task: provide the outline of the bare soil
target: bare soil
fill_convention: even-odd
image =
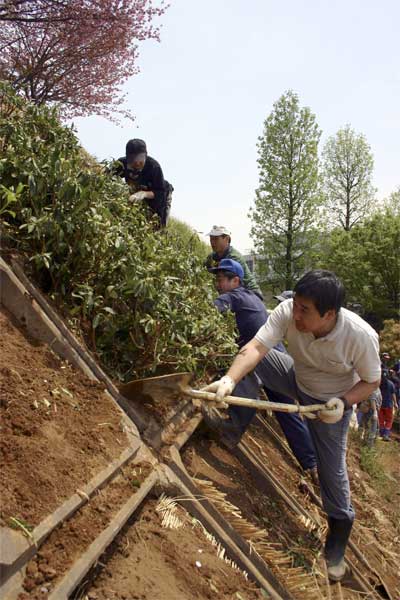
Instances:
[[[297,564],[294,547],[298,545],[304,549],[300,561],[310,569],[315,558],[321,548],[314,536],[303,527],[295,516],[287,508],[285,503],[276,493],[272,487],[266,493],[258,489],[251,475],[239,461],[228,450],[211,439],[207,439],[199,432],[192,437],[184,449],[182,459],[190,475],[197,478],[210,480],[219,490],[225,494],[228,501],[239,508],[243,517],[258,527],[267,531],[269,542],[282,544],[293,549],[294,564]],[[280,454],[270,453],[269,458],[271,463],[275,462],[278,468],[285,468],[282,464],[282,458]],[[298,475],[295,481],[299,482]]]
[[[184,509],[178,506],[178,518],[186,524],[183,528],[169,529],[162,526],[160,516],[155,510],[157,501],[149,500],[124,529],[100,561],[104,566],[86,590],[75,596],[74,600],[85,598],[92,600],[203,600],[211,599],[232,600],[254,600],[263,598],[262,593],[240,573],[217,557],[216,549],[203,533],[202,527],[191,519]]]
[[[239,508],[244,518],[267,531],[269,542],[280,544],[292,558],[294,567],[301,567],[307,572],[313,571],[317,576],[322,575],[323,563],[321,559],[321,543],[313,532],[308,531],[280,498],[272,489],[262,493],[256,488],[251,476],[230,452],[198,431],[189,441],[184,449],[182,458],[189,473],[196,478],[210,480],[218,490],[226,494],[227,500]],[[359,546],[367,559],[380,574],[394,597],[398,597],[399,575],[395,557],[399,555],[399,538],[389,519],[379,522],[382,500],[372,488],[366,490],[360,499],[358,492],[361,487],[365,487],[364,475],[360,475],[358,460],[351,448],[349,459],[351,479],[357,514],[357,528],[353,530],[352,538]],[[305,494],[301,484],[302,474],[294,459],[283,453],[263,427],[255,421],[244,438],[249,446],[266,465],[284,486],[291,496],[295,498],[321,523],[323,532],[325,525],[325,518],[309,496]],[[342,583],[342,594],[344,599],[360,598],[353,577]],[[370,576],[369,570],[353,556],[352,558],[366,577]],[[275,423],[274,428],[279,432],[279,428]],[[384,524],[389,528],[384,532]],[[374,513],[378,508],[378,517]],[[274,419],[268,421],[274,424]],[[371,583],[375,582],[372,576]],[[318,496],[318,490],[314,488]]]
[[[41,344],[30,338],[5,309],[0,309],[0,421],[0,524],[10,525],[10,516],[19,519],[32,528],[122,452],[128,445],[119,410],[103,390],[103,386],[92,382]],[[172,530],[162,527],[155,501],[147,501],[99,562],[106,564],[93,578],[85,592],[89,600],[197,600],[211,598],[227,600],[253,600],[261,598],[260,592],[238,572],[216,557],[216,550],[182,509],[182,517],[187,523],[183,529]],[[248,472],[232,454],[200,430],[189,440],[182,454],[185,465],[192,476],[211,481],[241,513],[246,520],[267,532],[269,543],[279,545],[291,556],[293,566],[318,573],[321,542],[292,513],[272,488],[261,492]],[[400,597],[399,555],[400,551],[399,491],[400,475],[398,464],[400,435],[393,434],[393,440],[379,453],[382,467],[393,483],[393,487],[379,490],[373,477],[363,470],[360,461],[360,445],[356,437],[350,435],[348,459],[353,499],[357,516],[352,538],[359,545],[370,564],[379,571],[394,598]],[[28,568],[20,600],[44,598],[66,571],[95,538],[134,491],[148,472],[147,467],[139,474],[129,467],[78,513],[50,536]],[[255,422],[246,435],[247,443],[297,500],[324,523],[324,519],[312,500],[299,487],[301,472],[293,459],[285,455],[264,428]],[[164,404],[148,400],[140,407],[162,424],[178,407],[179,399],[171,397],[171,402]],[[343,599],[360,598],[344,587]],[[369,570],[357,563],[366,575]],[[277,431],[281,435],[273,419],[269,419]]]
[[[384,491],[362,468],[360,462],[360,441],[356,432],[351,431],[349,435],[347,460],[353,504],[356,512],[356,518],[351,537],[361,550],[367,560],[380,574],[394,598],[400,597],[400,569],[398,559],[400,552],[400,521],[399,517],[400,479],[400,471],[398,467],[398,461],[400,444],[394,436],[392,443],[384,445],[384,452],[380,457],[385,470],[394,479],[391,496],[389,500],[383,496]],[[252,449],[258,452],[271,470],[285,486],[288,491],[301,502],[303,506],[315,514],[316,508],[311,498],[303,493],[299,480],[300,470],[292,466],[296,463],[287,457],[271,442],[271,438],[263,427],[259,426],[256,419],[246,435],[246,439]],[[370,571],[348,550],[348,554],[368,579]],[[274,419],[269,419],[269,423],[283,439],[282,432]]]
[[[0,415],[1,419],[0,442],[0,458],[2,466],[0,476],[0,523],[10,525],[10,517],[17,518],[30,527],[35,526],[73,493],[124,451],[129,443],[122,427],[121,413],[115,404],[104,392],[103,386],[94,382],[62,360],[46,346],[32,339],[5,309],[0,308]]]
[[[28,564],[23,585],[25,592],[19,595],[19,600],[44,600],[71,566],[87,549],[94,540],[108,525],[112,518],[129,498],[132,494],[136,492],[152,469],[150,465],[128,465],[122,474],[115,478],[104,490],[100,490],[89,502],[70,519],[53,532],[42,546],[36,556]]]

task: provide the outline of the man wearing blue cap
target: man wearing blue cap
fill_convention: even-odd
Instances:
[[[211,268],[210,271],[216,274],[216,282],[220,296],[213,302],[220,312],[233,311],[239,333],[238,345],[240,349],[251,340],[260,328],[268,320],[268,314],[263,303],[257,295],[243,286],[244,271],[240,263],[231,259],[222,259],[217,267]],[[310,473],[315,484],[317,480],[316,467],[316,458],[313,445],[307,425],[297,414],[276,413],[279,422],[293,452],[303,469]],[[228,447],[232,448],[238,444],[241,437],[249,425],[256,411],[251,408],[231,405],[228,409],[229,419],[224,419],[215,416],[215,412],[205,412],[204,416],[207,424],[221,432],[221,439]],[[260,384],[258,379],[251,373],[240,381],[234,389],[233,395],[254,399],[258,399]],[[293,400],[266,388],[269,399],[273,401],[293,404]],[[276,349],[285,353],[284,344],[279,344]],[[281,425],[281,417],[284,417],[285,428]]]
[[[222,259],[231,259],[239,263],[242,267],[244,274],[242,281],[242,285],[246,288],[252,290],[259,298],[263,299],[263,295],[261,290],[257,283],[253,274],[250,270],[244,258],[231,244],[231,232],[224,226],[214,225],[209,233],[207,234],[210,238],[210,242],[213,252],[209,254],[206,260],[206,266],[209,271],[211,271],[213,267],[218,267]]]

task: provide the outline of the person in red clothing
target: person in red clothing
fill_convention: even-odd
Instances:
[[[382,396],[382,404],[379,413],[379,418],[380,436],[385,441],[390,441],[390,435],[392,427],[394,414],[394,409],[397,408],[397,403],[394,383],[389,378],[389,371],[383,368],[382,373],[380,388]]]

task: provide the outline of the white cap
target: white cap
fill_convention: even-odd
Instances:
[[[224,226],[213,225],[213,226],[210,232],[205,235],[214,237],[219,236],[226,235],[230,237],[231,236],[231,232]]]

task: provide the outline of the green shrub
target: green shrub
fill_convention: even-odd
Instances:
[[[221,355],[235,352],[233,317],[219,315],[212,303],[215,294],[212,279],[203,266],[205,249],[195,233],[184,224],[175,221],[163,232],[156,231],[145,207],[129,203],[127,187],[122,180],[108,175],[106,165],[93,164],[82,150],[72,128],[62,127],[55,110],[35,106],[17,98],[3,85],[0,89],[0,144],[2,152],[0,162],[0,214],[2,221],[3,244],[16,249],[29,259],[33,276],[39,284],[66,313],[78,323],[89,346],[95,351],[109,373],[118,378],[127,379],[152,373],[181,370],[193,370],[200,376],[208,367],[214,370],[221,365]]]
[[[381,496],[390,498],[391,486],[391,480],[385,472],[384,464],[382,464],[382,453],[385,451],[380,448],[369,448],[366,446],[362,446],[360,450],[360,464],[362,469],[370,475],[373,485],[379,492]]]
[[[388,352],[394,361],[395,358],[400,356],[400,322],[393,319],[383,321],[384,328],[380,333],[380,342],[381,352]]]
[[[195,230],[188,224],[176,218],[170,217],[168,224],[168,232],[173,234],[180,239],[182,243],[188,247],[190,251],[194,252],[205,261],[211,250],[210,246],[201,240]]]

